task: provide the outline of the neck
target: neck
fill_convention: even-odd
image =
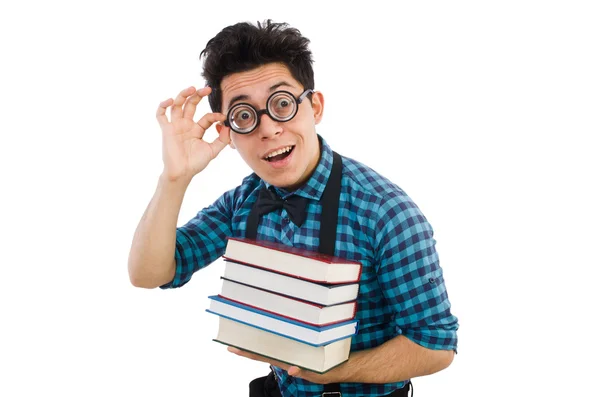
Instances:
[[[320,138],[317,137],[318,143],[317,148],[317,152],[313,154],[311,158],[311,162],[309,163],[305,177],[300,180],[295,184],[291,186],[281,187],[277,188],[283,189],[289,192],[295,191],[301,187],[311,178],[315,171],[319,163],[322,151],[322,146]]]

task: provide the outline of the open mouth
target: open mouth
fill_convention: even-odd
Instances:
[[[264,159],[269,162],[275,162],[280,161],[284,159],[290,155],[293,151],[295,147],[295,146],[292,145],[273,152],[267,155]]]

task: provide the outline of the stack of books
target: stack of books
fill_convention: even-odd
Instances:
[[[359,262],[354,262],[276,243],[229,237],[224,257],[225,263],[221,294],[209,297],[211,305],[207,311],[219,316],[219,330],[215,341],[319,373],[324,373],[348,359],[352,336],[357,332],[356,304],[362,267]]]

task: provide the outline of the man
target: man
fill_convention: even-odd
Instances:
[[[309,41],[295,29],[268,21],[257,26],[242,23],[227,27],[208,42],[201,55],[205,57],[203,74],[208,86],[197,91],[192,86],[158,105],[157,116],[162,131],[164,168],[156,191],[135,233],[129,260],[129,274],[133,285],[145,288],[177,288],[188,282],[194,272],[212,263],[224,253],[227,236],[242,237],[252,234],[258,238],[316,251],[322,248],[320,230],[329,224],[323,221],[324,190],[336,178],[330,177],[338,166],[340,186],[334,201],[337,208],[330,249],[338,256],[363,263],[356,317],[359,321],[358,333],[353,337],[350,360],[323,375],[231,348],[233,353],[272,364],[274,374],[257,380],[260,390],[250,392],[289,396],[341,395],[345,396],[406,396],[411,378],[435,373],[450,365],[456,350],[457,319],[452,315],[430,225],[410,198],[396,185],[359,162],[336,154],[315,130],[324,113],[324,95],[315,90]],[[254,172],[243,180],[240,186],[226,193],[182,227],[175,226],[187,185],[228,145],[235,149]],[[257,225],[250,226],[248,220],[258,201],[268,196],[275,200],[305,200],[305,211],[299,215],[283,205],[261,214]],[[194,123],[195,106],[207,95],[213,111]],[[204,132],[214,123],[220,136],[212,142],[203,141]],[[269,383],[276,385],[268,391]]]

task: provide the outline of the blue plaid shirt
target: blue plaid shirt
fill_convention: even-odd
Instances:
[[[360,261],[363,265],[357,304],[358,330],[352,341],[351,350],[356,351],[375,347],[401,334],[422,346],[432,349],[457,350],[457,318],[452,315],[431,227],[417,206],[400,188],[368,167],[352,159],[342,156],[343,165],[335,255],[352,260]],[[176,231],[176,272],[174,280],[160,288],[176,288],[186,284],[196,271],[212,263],[224,254],[227,236],[244,237],[247,218],[262,186],[270,186],[253,173],[244,179],[241,185],[220,197],[215,203],[199,212],[196,217]],[[257,238],[317,251],[319,247],[320,214],[321,208],[319,201],[331,171],[333,158],[332,151],[320,135],[321,155],[316,170],[304,186],[292,193],[276,188],[277,192],[284,197],[295,194],[308,198],[307,219],[300,228],[290,221],[284,209],[264,215],[259,222]],[[289,376],[286,371],[275,368],[282,396],[315,396],[321,394],[324,386]],[[344,396],[382,396],[402,387],[405,382],[381,384],[341,383],[341,390]]]

